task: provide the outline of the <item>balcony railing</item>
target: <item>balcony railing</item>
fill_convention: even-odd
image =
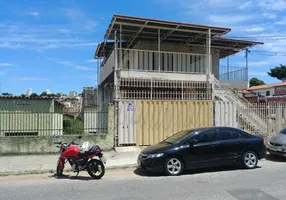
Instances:
[[[117,49],[118,61],[118,69],[123,70],[139,71],[150,72],[178,73],[193,74],[207,74],[208,56],[211,63],[211,56],[203,54],[196,54],[176,52],[152,51],[147,50],[129,49]],[[115,49],[109,56],[105,61],[101,63],[102,66],[100,70],[100,83],[104,80],[113,72],[115,65]]]
[[[133,49],[118,49],[119,61],[119,66],[118,64],[119,69],[125,70],[146,71],[166,72],[179,73],[195,73],[202,74],[206,73],[207,59],[207,55],[199,54],[182,53],[174,52],[163,52],[143,50]]]
[[[245,67],[235,67],[225,66],[221,66],[219,70],[220,70],[219,73],[220,74],[219,77],[220,80],[247,80],[247,72]]]

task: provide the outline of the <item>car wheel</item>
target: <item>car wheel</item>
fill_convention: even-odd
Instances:
[[[255,152],[251,151],[248,151],[244,153],[242,157],[242,163],[244,168],[249,169],[253,169],[257,167],[258,162],[258,158]]]
[[[176,157],[170,157],[166,160],[165,165],[165,173],[168,175],[173,176],[177,176],[181,174],[183,170],[184,166],[183,162],[178,158]]]

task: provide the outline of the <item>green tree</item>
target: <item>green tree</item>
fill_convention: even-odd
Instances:
[[[257,79],[259,78],[254,77],[250,79],[249,84],[250,87],[255,86],[261,85],[265,85],[264,81]]]
[[[7,93],[2,93],[3,96],[14,96],[12,95],[14,94],[10,93],[5,92]]]
[[[45,92],[43,92],[39,95],[42,97],[47,96],[47,93]]]
[[[32,93],[30,96],[31,98],[36,97],[38,97],[38,94],[36,93]]]
[[[52,93],[53,94],[49,94],[46,96],[53,98],[57,97],[56,96],[56,95]]]
[[[286,77],[286,65],[284,65],[280,64],[280,66],[276,66],[276,67],[270,69],[270,72],[267,72],[269,76],[274,77],[272,78],[277,78],[279,80],[285,79]]]

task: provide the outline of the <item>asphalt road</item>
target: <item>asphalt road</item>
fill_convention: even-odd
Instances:
[[[60,179],[56,178],[51,174],[24,176],[0,177],[0,200],[31,200],[35,199],[48,200],[53,200],[57,199],[64,200],[88,200],[92,199],[101,200],[160,200],[179,199],[186,200],[190,199],[195,200],[203,199],[210,200],[244,200],[248,199],[257,200],[267,200],[286,199],[286,159],[265,160],[261,161],[258,168],[253,170],[241,170],[233,168],[219,168],[215,169],[191,171],[179,177],[168,177],[158,174],[147,174],[141,171],[130,169],[111,171],[107,171],[105,177],[101,180],[93,180],[86,174],[82,172],[76,180],[73,173],[67,173],[70,175]]]

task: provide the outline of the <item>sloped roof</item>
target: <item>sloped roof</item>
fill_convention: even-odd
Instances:
[[[158,30],[160,30],[160,37],[161,43],[170,43],[192,45],[205,45],[208,32],[208,30],[211,30],[211,44],[213,48],[221,48],[221,58],[237,53],[241,50],[251,46],[264,43],[259,42],[240,40],[236,40],[220,37],[232,31],[228,28],[202,25],[178,22],[136,17],[119,15],[114,15],[112,18],[104,37],[105,41],[99,44],[94,57],[104,57],[110,54],[114,47],[115,32],[117,32],[118,39],[121,39],[123,48],[130,48],[140,40],[158,41]],[[121,30],[121,35],[119,34]]]
[[[261,89],[265,89],[279,86],[286,86],[286,82],[279,82],[281,83],[268,84],[256,86],[253,86],[247,89],[249,91],[257,90]]]

